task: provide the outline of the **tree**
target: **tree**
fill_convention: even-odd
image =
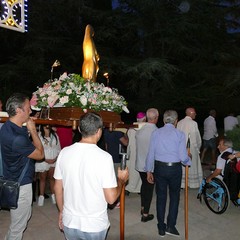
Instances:
[[[121,0],[119,9],[111,10],[111,0],[99,1],[95,0],[67,1],[61,0],[45,1],[35,0],[30,3],[29,16],[29,33],[21,34],[4,29],[0,29],[1,39],[1,45],[6,47],[2,50],[5,57],[0,59],[0,67],[1,79],[0,83],[1,93],[4,89],[5,98],[12,92],[26,90],[29,94],[49,79],[51,65],[57,58],[61,63],[61,69],[55,69],[55,78],[64,71],[71,73],[81,73],[82,59],[82,43],[85,26],[90,23],[95,31],[95,43],[100,55],[98,82],[105,82],[103,72],[109,72],[110,86],[119,89],[120,94],[124,95],[129,102],[129,106],[132,111],[144,110],[151,106],[161,109],[172,108],[177,109],[183,109],[188,105],[192,105],[203,111],[211,107],[224,111],[231,106],[233,111],[238,107],[235,100],[238,94],[239,82],[238,62],[239,58],[239,35],[227,33],[228,22],[226,18],[227,14],[234,12],[237,17],[239,6],[222,6],[220,0],[188,0],[191,8],[185,13],[180,6],[182,0]]]

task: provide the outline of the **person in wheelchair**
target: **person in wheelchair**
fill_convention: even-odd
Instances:
[[[217,159],[216,169],[205,179],[207,183],[211,182],[212,178],[217,177],[217,176],[223,180],[227,186],[230,194],[230,198],[234,205],[239,205],[238,202],[238,195],[240,188],[240,175],[238,171],[236,169],[236,164],[237,160],[236,157],[230,160],[230,156],[234,156],[235,154],[234,150],[232,148],[233,144],[231,140],[225,137],[221,139],[220,139],[218,147],[220,154]]]

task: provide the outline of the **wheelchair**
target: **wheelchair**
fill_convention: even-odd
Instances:
[[[200,187],[198,193],[197,197],[202,203],[202,196],[207,206],[213,213],[217,214],[221,214],[225,212],[227,210],[230,203],[230,196],[229,191],[225,183],[219,178],[214,177],[210,183],[206,183],[206,179],[203,179]]]

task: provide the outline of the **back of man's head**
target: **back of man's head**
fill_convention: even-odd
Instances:
[[[13,95],[9,97],[6,103],[6,110],[9,115],[9,117],[12,117],[16,115],[16,109],[18,108],[22,108],[24,103],[27,99],[29,99],[25,94],[19,93],[14,93]]]
[[[153,123],[157,123],[159,115],[159,113],[157,109],[155,108],[149,108],[146,113],[147,118],[147,122]]]
[[[166,111],[165,111],[163,116],[163,120],[165,124],[169,123],[174,125],[174,123],[175,125],[178,118],[178,115],[176,111],[174,110],[168,110]]]
[[[87,113],[81,116],[79,122],[79,129],[81,133],[83,138],[84,138],[95,135],[99,129],[103,127],[103,123],[102,119],[100,115],[96,113],[90,112],[91,113]]]
[[[216,110],[212,109],[211,111],[210,109],[209,115],[215,118],[216,116]]]

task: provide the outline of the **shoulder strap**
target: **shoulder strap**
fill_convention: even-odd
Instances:
[[[21,182],[26,172],[29,165],[30,160],[28,157],[28,160],[20,176],[18,180],[19,184]]]
[[[2,159],[1,148],[1,144],[0,147],[0,177],[3,176],[3,166]]]

